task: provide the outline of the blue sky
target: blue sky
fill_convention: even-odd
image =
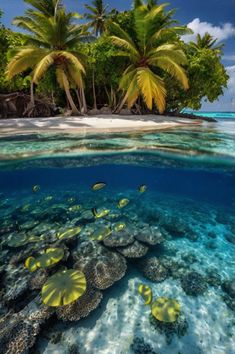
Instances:
[[[213,35],[225,44],[223,62],[230,76],[228,87],[223,97],[220,97],[220,99],[212,104],[204,103],[202,109],[209,110],[235,111],[235,0],[169,0],[170,4],[169,8],[176,8],[177,10],[175,17],[183,24],[187,24],[191,28],[197,33],[203,34],[205,31],[209,31]],[[0,7],[4,12],[2,23],[11,28],[11,21],[15,16],[23,14],[26,6],[22,0],[0,0]],[[89,0],[85,1],[73,0],[63,0],[68,10],[77,11],[81,13],[84,11],[83,4],[92,2]],[[119,10],[129,9],[133,0],[106,0],[105,3],[109,4],[110,8],[116,7]],[[185,40],[190,40],[194,38],[188,38]],[[164,1],[158,1],[161,3]]]

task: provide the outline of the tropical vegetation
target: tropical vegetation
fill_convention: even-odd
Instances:
[[[104,107],[111,112],[119,112],[126,108],[138,113],[162,113],[177,112],[186,107],[199,109],[203,100],[214,101],[222,94],[229,78],[221,62],[223,44],[218,43],[208,32],[203,36],[198,35],[195,42],[184,42],[183,35],[193,32],[175,20],[175,10],[167,11],[167,4],[159,5],[157,0],[134,0],[130,10],[119,12],[115,9],[110,10],[104,0],[93,0],[91,5],[84,4],[84,16],[66,11],[62,0],[24,0],[27,5],[25,15],[14,18],[13,22],[22,32],[16,32],[6,28],[0,23],[0,47],[2,59],[0,63],[0,93],[8,93],[16,91],[30,93],[32,107],[35,103],[35,97],[43,98],[63,108],[68,108],[72,114],[82,114]],[[5,15],[0,12],[0,18]]]

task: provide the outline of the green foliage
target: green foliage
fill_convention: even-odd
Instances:
[[[215,101],[219,96],[223,94],[223,90],[227,87],[228,76],[224,67],[221,63],[221,59],[220,52],[217,50],[205,48],[197,49],[191,44],[182,44],[186,53],[188,60],[187,74],[189,79],[189,90],[186,92],[182,91],[177,84],[168,78],[167,83],[168,96],[167,103],[167,111],[174,110],[179,111],[185,107],[196,109],[200,109],[201,107],[202,100],[205,99],[211,102]]]
[[[0,92],[4,93],[13,91],[24,90],[29,88],[29,81],[27,75],[24,77],[21,75],[17,75],[14,80],[7,81],[5,77],[5,73],[6,67],[8,63],[8,51],[16,47],[20,46],[24,43],[25,39],[24,35],[16,32],[11,31],[10,29],[6,29],[5,27],[0,25],[0,51],[1,55],[0,68]]]

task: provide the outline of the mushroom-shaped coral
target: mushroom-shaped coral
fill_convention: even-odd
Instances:
[[[205,280],[203,276],[200,274],[194,271],[190,272],[189,272],[181,277],[181,285],[186,294],[194,296],[201,295],[207,290],[207,285]]]
[[[127,230],[123,230],[121,231],[113,232],[111,235],[103,240],[105,246],[110,247],[121,247],[126,246],[134,242],[134,236],[126,231]]]
[[[163,236],[159,228],[155,227],[146,227],[142,229],[135,235],[135,237],[137,240],[153,246],[154,245],[162,243],[164,240]]]
[[[80,320],[80,319],[88,316],[90,312],[97,308],[102,299],[103,295],[101,291],[95,289],[88,285],[86,290],[82,296],[77,300],[66,306],[60,307],[56,310],[57,317],[62,320],[65,321],[76,321]]]
[[[151,312],[154,317],[158,320],[164,322],[172,322],[176,321],[179,315],[180,311],[180,304],[174,299],[172,299],[164,297],[159,297],[161,298],[158,298],[152,303],[151,308]]]
[[[103,240],[109,236],[111,235],[112,231],[110,227],[108,226],[99,226],[93,231],[89,237],[91,240],[95,240],[99,241]]]
[[[111,286],[115,282],[122,278],[125,274],[127,268],[125,259],[117,253],[106,250],[97,258],[93,258],[87,265],[85,273],[89,275],[89,279],[92,285],[96,288],[101,289],[105,289]]]
[[[57,236],[58,240],[65,240],[70,239],[76,236],[81,232],[82,228],[80,227],[73,227],[75,228],[71,228],[61,232],[58,232],[56,236]]]
[[[56,273],[49,278],[46,282],[42,288],[42,300],[45,305],[54,307],[67,305],[78,299],[78,298],[82,296],[86,289],[86,278],[82,272],[73,269],[69,270],[66,270]]]
[[[168,272],[166,268],[162,265],[157,257],[151,257],[149,258],[145,258],[139,261],[138,262],[138,267],[145,277],[151,280],[151,281],[158,282],[165,280],[168,274]]]
[[[23,246],[27,244],[28,242],[27,235],[24,233],[13,233],[9,235],[6,242],[9,247],[13,247],[15,248]]]
[[[142,257],[147,254],[148,248],[148,247],[144,245],[137,241],[133,241],[135,242],[130,245],[129,245],[126,247],[121,247],[117,248],[118,252],[119,252],[124,256],[128,258],[138,258]]]
[[[28,257],[25,262],[25,267],[29,269],[30,272],[32,272],[39,268],[45,269],[59,262],[64,256],[64,250],[61,248],[49,248],[45,250],[45,251],[42,255],[37,258],[32,257]]]

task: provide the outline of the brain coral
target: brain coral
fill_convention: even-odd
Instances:
[[[164,240],[163,236],[161,232],[158,228],[154,227],[144,227],[143,229],[139,230],[139,231],[135,236],[135,238],[139,241],[143,242],[151,246],[152,244],[152,246],[163,242]]]

